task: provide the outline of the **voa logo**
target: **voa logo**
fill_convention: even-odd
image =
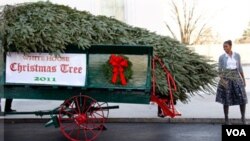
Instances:
[[[227,136],[246,136],[246,133],[244,129],[226,129]]]

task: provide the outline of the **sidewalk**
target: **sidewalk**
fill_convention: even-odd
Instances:
[[[114,109],[110,110],[109,118],[114,119],[113,121],[118,121],[131,122],[135,121],[142,122],[152,121],[151,122],[162,122],[166,121],[171,120],[171,122],[202,122],[209,123],[207,122],[215,123],[222,122],[224,117],[223,112],[222,105],[214,101],[216,95],[204,95],[204,97],[196,96],[192,97],[190,102],[188,104],[184,104],[179,102],[177,103],[176,107],[182,114],[181,116],[173,119],[166,118],[162,119],[157,117],[157,105],[153,105],[129,104],[111,103],[108,105],[118,105],[121,107],[118,109]],[[18,111],[31,111],[46,110],[50,110],[60,105],[62,101],[35,100],[21,100],[15,99],[13,102],[13,109],[16,109]],[[0,117],[0,118],[11,119],[41,119],[41,117],[33,115],[7,115],[4,117]],[[229,117],[235,119],[240,119],[240,113],[239,106],[231,106],[230,108]],[[246,113],[246,117],[249,121],[250,117],[250,110],[248,105],[247,108]],[[42,119],[48,119],[50,116],[43,116]],[[4,100],[2,100],[2,106],[4,106]]]
[[[147,104],[149,105],[133,104],[109,103],[109,105],[118,105],[121,107],[118,109],[111,109],[108,117],[114,121],[134,122],[132,121],[143,122],[151,121],[154,122],[167,122],[165,121],[174,122],[199,122],[214,123],[223,122],[224,115],[223,112],[223,108],[221,104],[215,102],[215,95],[210,95],[202,94],[203,97],[197,95],[191,98],[189,103],[185,104],[181,103],[182,102],[177,102],[176,108],[182,113],[182,116],[171,119],[167,117],[163,119],[157,117],[157,105]],[[14,99],[12,108],[18,111],[32,111],[47,110],[51,110],[59,106],[63,101],[41,100],[26,100]],[[0,115],[0,119],[41,119],[41,117],[33,115],[7,115],[4,117]],[[238,123],[241,116],[239,106],[231,106],[229,110],[229,116],[231,119],[235,119]],[[250,117],[250,109],[249,104],[247,104],[246,111],[246,117],[249,123]],[[250,94],[250,80],[247,78],[247,85],[246,89],[249,100]],[[3,98],[1,104],[3,110],[4,105],[5,101]],[[50,116],[43,116],[42,119],[48,119]]]

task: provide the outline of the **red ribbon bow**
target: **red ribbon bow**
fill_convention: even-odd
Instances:
[[[117,56],[113,54],[110,57],[109,62],[113,67],[113,72],[112,81],[111,79],[112,83],[116,84],[115,83],[117,82],[118,74],[120,77],[121,83],[122,85],[126,85],[127,84],[126,79],[124,73],[124,68],[128,67],[128,62],[125,58],[121,56]]]

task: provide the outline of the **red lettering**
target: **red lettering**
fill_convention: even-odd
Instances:
[[[69,62],[69,57],[65,57],[65,61]]]
[[[21,66],[23,67],[23,71],[28,71],[27,68],[29,68],[25,65]]]
[[[82,67],[79,67],[78,72],[78,73],[82,73]]]
[[[82,67],[76,67],[70,66],[67,64],[62,64],[60,65],[61,71],[61,72],[66,73],[81,73],[82,71]]]
[[[56,72],[56,66],[52,66],[52,71],[50,72]]]
[[[25,60],[28,60],[28,56],[23,56],[24,61]]]
[[[44,60],[44,57],[42,56],[32,56],[26,55],[24,56],[23,57],[24,60],[39,61]]]
[[[16,71],[16,68],[15,67],[17,63],[12,63],[10,66],[11,71]]]
[[[67,62],[69,61],[69,57],[59,57],[51,56],[47,56],[47,61],[57,61],[64,62],[62,61]]]
[[[13,63],[11,64],[10,65],[10,70],[14,72],[15,71],[19,72],[17,73],[26,72],[56,72],[56,66],[40,66],[36,64],[35,65],[31,65],[29,64],[23,65],[19,63]]]
[[[30,71],[33,72],[35,71],[35,65],[34,65],[30,67]]]
[[[67,68],[69,65],[65,64],[61,64],[60,66],[62,74],[63,73],[67,73],[67,71],[68,73]]]

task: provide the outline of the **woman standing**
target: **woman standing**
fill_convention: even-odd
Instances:
[[[232,42],[233,41],[229,40],[224,42],[223,46],[225,53],[226,54],[222,54],[219,58],[219,70],[220,80],[218,85],[216,98],[216,102],[223,104],[225,119],[225,124],[230,124],[228,116],[229,108],[229,106],[236,105],[240,105],[241,119],[243,124],[246,124],[245,114],[245,110],[247,102],[247,98],[245,88],[246,85],[242,67],[241,62],[240,55],[237,53],[232,51]]]

